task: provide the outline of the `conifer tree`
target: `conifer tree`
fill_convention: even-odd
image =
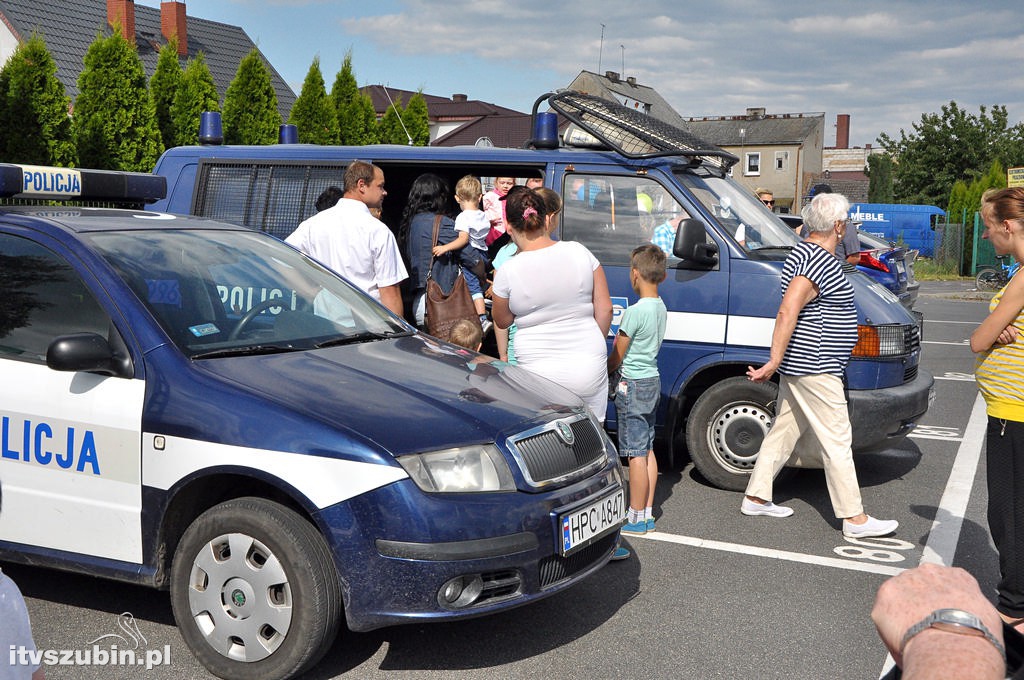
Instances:
[[[72,129],[80,164],[84,167],[129,171],[150,172],[163,148],[143,65],[133,46],[124,37],[117,26],[110,37],[99,36],[88,48],[78,82],[79,95],[73,108]]]
[[[297,126],[299,143],[322,144],[339,144],[339,133],[337,117],[334,105],[327,95],[318,56],[313,61],[305,79],[302,89],[291,110],[288,122]]]
[[[189,60],[183,72],[181,81],[171,107],[171,117],[175,133],[176,146],[193,145],[198,143],[199,129],[201,113],[205,111],[220,111],[218,94],[213,79],[202,51]]]
[[[365,93],[361,93],[359,99],[359,104],[358,109],[360,118],[362,122],[361,126],[362,134],[360,138],[354,143],[367,145],[380,143],[380,127],[371,97]]]
[[[392,103],[390,103],[383,117],[380,122],[380,143],[387,144],[400,144],[404,145],[409,144],[409,137],[403,127],[403,123],[401,119],[402,111],[402,102],[400,96],[395,96]]]
[[[429,115],[427,104],[421,90],[411,97],[409,102],[402,114],[404,124],[415,145],[424,146],[428,145],[430,140]]]
[[[359,138],[361,137],[363,121],[359,101],[360,94],[355,77],[352,70],[352,53],[350,49],[345,56],[341,70],[337,74],[329,96],[335,108],[338,121],[340,143],[346,145],[360,144]]]
[[[234,79],[228,86],[225,96],[223,114],[224,137],[227,144],[272,144],[276,142],[282,118],[278,110],[278,102],[268,68],[254,48],[240,63]]]
[[[174,146],[177,138],[171,115],[171,110],[175,95],[179,89],[183,73],[179,58],[176,39],[172,39],[160,49],[156,68],[150,80],[150,90],[156,113],[157,124],[160,131],[163,144],[167,148]]]
[[[0,71],[0,158],[7,162],[54,166],[73,166],[76,159],[69,115],[70,100],[56,76],[56,65],[41,36],[33,35],[30,39],[19,45]]]

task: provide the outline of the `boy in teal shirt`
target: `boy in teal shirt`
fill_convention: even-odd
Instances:
[[[641,298],[625,311],[608,360],[610,374],[621,367],[621,376],[615,389],[615,400],[618,428],[619,455],[629,459],[629,474],[630,504],[626,523],[621,530],[622,534],[641,535],[655,530],[652,509],[658,470],[653,450],[655,412],[660,399],[661,387],[657,364],[657,356],[666,331],[667,309],[658,294],[658,285],[666,278],[666,257],[664,252],[652,243],[635,248],[631,256],[631,284]]]

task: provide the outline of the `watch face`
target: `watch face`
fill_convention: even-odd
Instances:
[[[956,633],[984,637],[982,622],[974,615],[961,610],[951,609],[942,609],[933,613],[934,619],[931,627]]]

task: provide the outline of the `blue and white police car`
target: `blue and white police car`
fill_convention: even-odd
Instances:
[[[579,400],[561,388],[524,371],[424,336],[328,270],[269,235],[213,221],[144,211],[54,203],[51,199],[151,202],[165,193],[163,176],[1,165],[0,195],[49,200],[0,207],[0,560],[77,571],[169,590],[175,617],[189,648],[210,671],[224,678],[288,678],[312,666],[332,644],[343,620],[353,630],[481,615],[528,603],[570,587],[605,564],[617,543],[624,507],[624,489],[614,448]]]

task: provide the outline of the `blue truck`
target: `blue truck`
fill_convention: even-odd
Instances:
[[[936,242],[935,220],[946,215],[942,209],[931,205],[917,205],[862,203],[853,203],[850,208],[850,220],[863,223],[859,229],[889,241],[906,243],[908,248],[918,250],[923,257],[933,257],[936,249],[940,244]]]

